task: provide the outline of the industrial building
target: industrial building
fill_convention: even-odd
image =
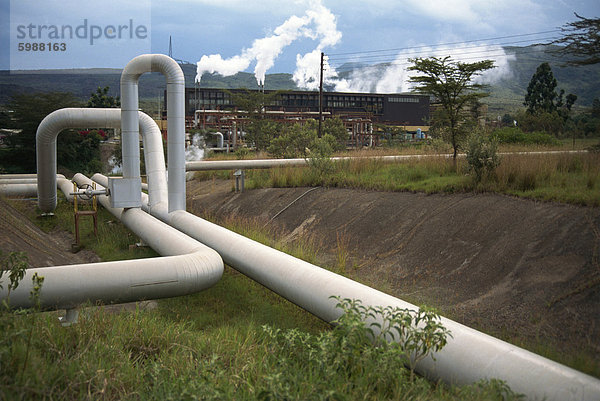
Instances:
[[[430,99],[427,95],[409,94],[403,93],[397,94],[352,93],[340,92],[323,92],[322,118],[338,117],[343,121],[353,142],[364,143],[367,139],[370,143],[377,142],[380,136],[388,130],[406,132],[410,138],[425,137],[429,129]],[[244,89],[233,89],[199,88],[185,89],[186,125],[190,128],[201,128],[214,129],[226,133],[242,131],[247,118],[247,112],[235,104],[234,95],[252,92]],[[274,101],[265,107],[264,112],[268,117],[283,123],[301,123],[309,119],[319,119],[319,91],[281,91]],[[271,94],[276,91],[265,91],[265,94]],[[166,91],[164,104],[166,105]]]

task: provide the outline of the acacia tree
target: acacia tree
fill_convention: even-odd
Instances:
[[[458,61],[453,61],[450,56],[440,58],[436,57],[426,58],[417,58],[408,60],[413,64],[408,70],[419,72],[421,74],[410,78],[410,82],[417,85],[413,88],[422,93],[435,96],[435,101],[440,107],[437,117],[448,128],[449,141],[453,148],[453,157],[455,162],[462,138],[466,135],[465,122],[469,119],[470,107],[488,94],[483,91],[485,85],[473,82],[475,78],[487,70],[494,68],[494,62],[490,60],[485,60],[472,63],[465,63]]]
[[[578,20],[564,25],[561,29],[563,36],[551,43],[563,46],[558,51],[562,53],[572,55],[577,57],[576,59],[567,61],[567,64],[576,65],[585,65],[596,64],[600,62],[600,18],[586,18],[574,13]]]

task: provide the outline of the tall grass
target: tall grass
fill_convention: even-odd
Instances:
[[[464,160],[458,159],[456,167],[451,159],[436,157],[409,160],[390,164],[377,159],[357,159],[334,163],[331,172],[323,173],[310,167],[292,168],[291,167],[248,171],[246,184],[247,188],[315,186],[354,188],[389,191],[408,191],[432,193],[437,192],[449,193],[462,192],[493,192],[535,199],[569,203],[590,206],[600,206],[600,153],[583,153],[576,154],[506,155],[501,158],[500,164],[492,175],[482,182],[478,182],[469,175]]]
[[[508,155],[504,157],[493,178],[487,185],[489,190],[528,198],[569,203],[590,206],[600,206],[600,153],[588,153],[585,154],[531,155]]]

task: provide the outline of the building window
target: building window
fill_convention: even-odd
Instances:
[[[389,97],[388,100],[388,102],[393,103],[419,103],[419,98],[413,97]]]

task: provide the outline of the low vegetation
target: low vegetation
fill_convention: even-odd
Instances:
[[[8,310],[5,304],[0,312],[0,327],[3,333],[0,346],[0,399],[249,399],[400,399],[493,400],[520,399],[503,382],[492,380],[458,388],[430,382],[414,374],[408,353],[417,347],[422,357],[443,347],[449,334],[439,323],[437,314],[425,308],[417,315],[410,311],[364,307],[358,300],[338,299],[339,306],[344,313],[334,329],[231,269],[227,269],[223,279],[214,287],[200,294],[160,301],[156,309],[143,309],[138,306],[132,311],[90,305],[82,310],[79,323],[63,328],[57,320],[58,312],[34,313]],[[363,322],[366,314],[377,314],[383,321],[383,330],[373,346],[373,325],[367,326]],[[3,260],[2,269],[23,265],[23,256],[14,255]],[[125,253],[136,238],[127,233],[117,247]],[[403,331],[405,341],[397,345],[382,340]],[[417,318],[429,322],[424,329],[415,329],[411,323]],[[58,216],[68,213],[71,206],[60,203]],[[0,279],[4,285],[14,283],[10,274]],[[120,223],[113,221],[111,231],[121,232]],[[57,227],[46,220],[43,224],[46,231]],[[115,239],[101,236],[101,241],[115,244]],[[107,225],[109,216],[102,215],[102,226]],[[43,281],[39,280],[37,286],[43,293]]]
[[[588,153],[510,154],[500,155],[499,162],[494,162],[486,168],[490,171],[480,178],[471,168],[465,159],[459,159],[456,167],[448,157],[432,154],[425,158],[408,160],[394,163],[386,163],[379,159],[359,159],[333,163],[325,169],[312,166],[300,168],[278,168],[267,170],[247,170],[246,175],[246,188],[317,186],[355,188],[374,190],[423,192],[427,193],[492,192],[540,200],[553,201],[590,206],[600,206],[600,154],[595,152]],[[197,173],[198,179],[210,179],[214,177],[226,178],[228,173]],[[376,153],[372,156],[378,156],[382,153]]]

